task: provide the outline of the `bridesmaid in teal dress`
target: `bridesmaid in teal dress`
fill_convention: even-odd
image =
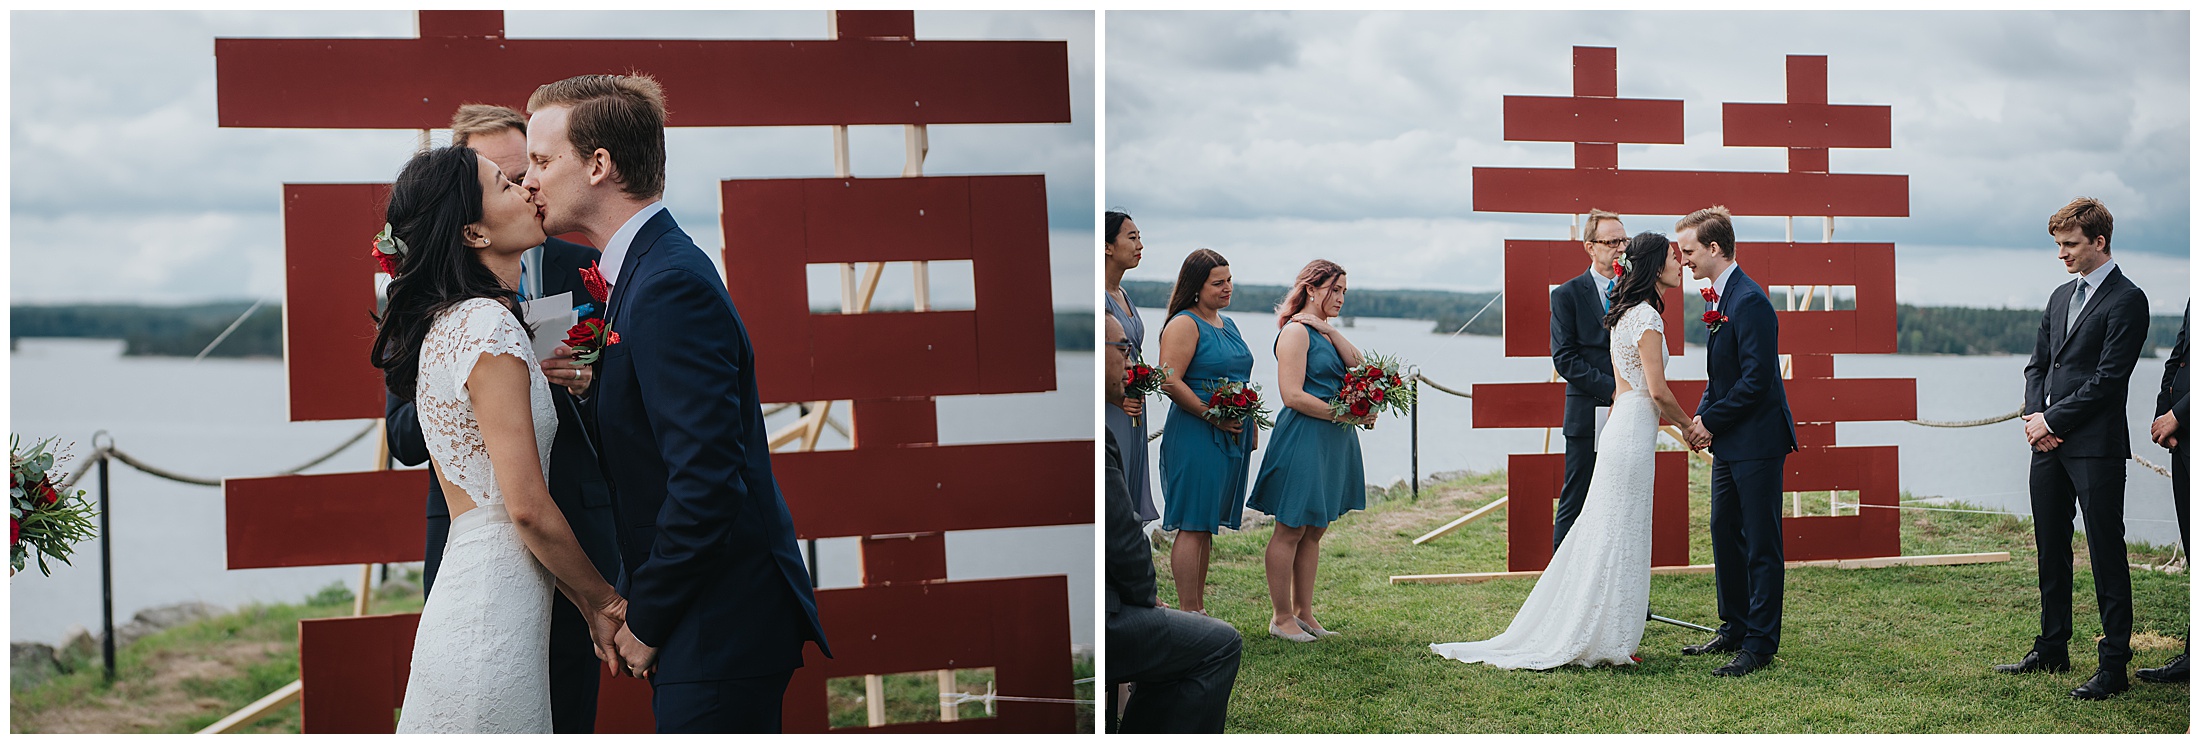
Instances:
[[[1162,528],[1178,531],[1170,556],[1180,609],[1204,614],[1203,593],[1213,535],[1223,527],[1238,529],[1247,488],[1250,453],[1257,445],[1258,429],[1235,419],[1216,423],[1203,417],[1208,388],[1219,380],[1249,382],[1254,359],[1233,321],[1219,315],[1230,303],[1233,283],[1226,259],[1212,250],[1200,249],[1186,258],[1172,291],[1168,320],[1160,334],[1161,362],[1175,371],[1163,387],[1174,404],[1164,425],[1159,461],[1163,495]]]
[[[1365,508],[1364,471],[1357,429],[1337,425],[1328,400],[1339,393],[1346,369],[1362,362],[1360,351],[1327,321],[1340,315],[1347,287],[1345,272],[1334,262],[1317,259],[1305,266],[1278,311],[1279,333],[1274,350],[1278,363],[1277,395],[1286,409],[1279,415],[1248,506],[1277,519],[1263,558],[1273,610],[1269,634],[1287,640],[1307,643],[1333,634],[1314,618],[1312,599],[1321,539],[1330,523],[1346,512]],[[1374,412],[1364,419],[1344,418],[1350,424],[1373,426]]]
[[[1108,240],[1104,245],[1105,276],[1103,307],[1122,326],[1131,345],[1130,363],[1144,363],[1143,346],[1145,331],[1144,322],[1121,285],[1122,274],[1141,264],[1143,247],[1138,227],[1128,214],[1120,211],[1107,211],[1105,217]],[[1147,441],[1149,426],[1155,422],[1144,413],[1145,401],[1141,396],[1128,395],[1104,405],[1106,432],[1116,441],[1136,518],[1142,525],[1159,517],[1151,492]]]

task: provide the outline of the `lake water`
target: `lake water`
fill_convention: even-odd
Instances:
[[[1839,445],[1899,445],[1901,487],[1914,495],[1956,499],[2022,514],[2031,512],[2028,493],[2029,449],[2023,439],[2021,420],[1965,429],[1932,428],[1900,422],[1861,422],[1837,424]],[[2008,413],[2022,406],[2024,356],[1836,355],[1835,372],[1843,378],[1916,378],[1919,419],[1939,421],[1975,420]],[[1434,382],[1469,393],[1476,382],[1540,382],[1552,378],[1549,358],[1505,358],[1500,337],[1433,334],[1430,321],[1359,317],[1344,333],[1361,349],[1400,356]],[[1423,386],[1419,405],[1420,473],[1502,469],[1509,454],[1545,452],[1545,435],[1542,429],[1476,429],[1471,426],[1471,401]],[[2127,462],[2126,539],[2164,545],[2178,540],[2170,480],[2134,462]],[[1372,484],[1387,485],[1408,477],[1411,470],[1411,430],[1401,418],[1387,417],[1373,430],[1360,433],[1367,477]],[[2146,438],[2165,359],[2140,358],[2132,380],[2128,409],[2134,453],[2166,468],[2169,454]],[[1228,312],[1256,357],[1253,379],[1273,394],[1276,370],[1272,350],[1277,331],[1273,314]],[[1670,360],[1672,379],[1704,379],[1705,371],[1700,346]],[[1148,360],[1157,360],[1161,310],[1142,307]],[[1563,452],[1563,440],[1553,431],[1549,451]],[[1826,504],[1805,505],[1806,513],[1825,514]],[[1149,443],[1153,463],[1159,460],[1159,440]]]
[[[121,341],[23,338],[12,355],[12,431],[28,439],[58,436],[79,455],[90,451],[93,432],[108,430],[118,448],[152,465],[202,477],[258,475],[296,466],[333,448],[357,432],[365,421],[291,423],[286,420],[287,385],[281,362],[208,358],[194,365],[189,359],[120,356]],[[193,599],[230,607],[249,602],[294,602],[335,581],[357,584],[358,566],[227,570],[221,490],[166,481],[115,462],[110,474],[116,622],[121,625],[140,609]],[[1094,433],[1095,360],[1091,353],[1057,353],[1057,389],[1034,394],[942,397],[937,405],[941,444],[1089,439]],[[1090,646],[1094,641],[1095,596],[1093,527],[1069,526],[952,532],[947,537],[949,579],[957,580],[1059,574],[1069,578],[1072,643]],[[74,566],[57,565],[49,578],[32,569],[10,581],[11,639],[58,643],[72,624],[96,629],[100,622],[98,543],[80,545]],[[856,538],[819,540],[818,579],[825,588],[857,586],[861,580]],[[370,436],[309,473],[371,470],[376,445]],[[828,429],[820,448],[846,448],[846,440]],[[794,420],[791,410],[768,419],[774,428]],[[1065,485],[1090,497],[1090,480]],[[94,475],[78,484],[97,498]],[[79,467],[80,458],[62,466],[65,473]],[[845,403],[834,414],[846,422]]]

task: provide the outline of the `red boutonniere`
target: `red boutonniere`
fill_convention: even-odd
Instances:
[[[1713,288],[1706,287],[1699,290],[1701,296],[1706,303],[1714,303],[1718,301],[1719,297]]]
[[[609,325],[600,318],[587,318],[569,329],[565,344],[575,351],[575,360],[583,364],[592,364],[596,362],[604,349],[619,342],[619,334],[611,330]]]
[[[579,270],[585,289],[598,305],[608,303],[610,287],[607,281],[603,278],[597,263],[593,262],[589,266]]]
[[[1728,321],[1729,317],[1717,311],[1706,311],[1703,315],[1701,319],[1709,330],[1714,333],[1722,327],[1724,323]]]

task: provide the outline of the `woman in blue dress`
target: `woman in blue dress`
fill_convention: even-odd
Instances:
[[[1273,610],[1269,634],[1299,643],[1333,635],[1314,618],[1312,599],[1321,539],[1330,523],[1346,512],[1365,508],[1364,472],[1357,430],[1336,422],[1373,426],[1374,412],[1363,418],[1332,416],[1329,400],[1339,393],[1346,370],[1362,362],[1361,352],[1327,321],[1340,315],[1347,287],[1344,269],[1332,262],[1318,258],[1304,267],[1278,311],[1279,334],[1273,349],[1278,362],[1277,396],[1286,409],[1279,415],[1247,506],[1275,517],[1276,522],[1263,559]]]
[[[1230,304],[1233,285],[1227,260],[1213,250],[1199,249],[1185,259],[1171,294],[1169,318],[1160,334],[1161,361],[1174,371],[1163,387],[1174,404],[1165,425],[1159,460],[1163,493],[1162,528],[1178,532],[1171,551],[1171,568],[1182,610],[1204,614],[1203,593],[1213,534],[1225,527],[1238,529],[1246,493],[1249,454],[1257,445],[1258,429],[1237,419],[1213,421],[1203,417],[1210,388],[1220,381],[1249,382],[1254,359],[1233,321],[1219,314]]]
[[[1130,361],[1133,365],[1144,363],[1142,349],[1144,333],[1143,321],[1121,285],[1123,273],[1140,266],[1144,246],[1136,223],[1123,211],[1107,211],[1105,215],[1107,241],[1104,245],[1105,277],[1104,308],[1123,328],[1131,346]],[[1149,419],[1143,415],[1143,396],[1127,395],[1104,405],[1106,429],[1119,449],[1135,518],[1143,524],[1159,517],[1151,495],[1147,441]]]

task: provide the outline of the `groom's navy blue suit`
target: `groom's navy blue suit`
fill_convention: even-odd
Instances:
[[[645,221],[625,253],[609,300],[609,323],[620,338],[599,359],[600,379],[590,398],[603,465],[615,498],[624,571],[618,589],[628,600],[627,623],[638,640],[657,649],[654,708],[659,732],[777,731],[786,682],[802,662],[803,642],[815,640],[830,657],[787,507],[774,479],[749,339],[716,269],[666,211]]]
[[[1784,459],[1797,445],[1780,371],[1777,315],[1763,290],[1736,265],[1715,308],[1729,319],[1710,335],[1706,349],[1709,383],[1696,413],[1712,436],[1711,526],[1721,635],[1741,641],[1740,649],[1767,657],[1778,650],[1784,578],[1783,535],[1780,522]]]

